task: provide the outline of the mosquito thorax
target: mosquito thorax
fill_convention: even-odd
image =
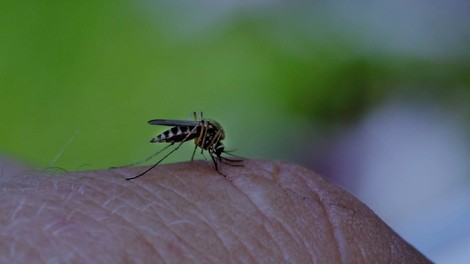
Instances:
[[[213,126],[214,130],[219,131],[220,131],[221,135],[220,136],[220,140],[224,139],[225,138],[225,134],[223,129],[222,127],[217,121],[213,120],[207,120],[208,124]]]

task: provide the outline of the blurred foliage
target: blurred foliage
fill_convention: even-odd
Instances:
[[[347,27],[341,31],[327,17],[305,21],[296,12],[286,13],[259,8],[234,14],[199,27],[191,19],[190,8],[176,9],[170,6],[142,1],[131,2],[98,0],[93,2],[13,1],[0,3],[0,110],[2,114],[2,128],[0,132],[0,151],[41,166],[58,166],[69,170],[101,168],[129,163],[144,158],[161,147],[148,144],[149,139],[163,130],[146,125],[147,120],[156,118],[189,119],[193,111],[204,111],[206,117],[218,120],[226,129],[228,149],[236,149],[238,154],[250,157],[291,158],[317,130],[329,131],[355,120],[370,108],[391,96],[436,100],[449,105],[470,99],[468,51],[464,50],[455,58],[436,58],[371,51],[350,37]],[[171,160],[188,160],[192,146],[174,156]],[[60,152],[57,162],[50,164]]]

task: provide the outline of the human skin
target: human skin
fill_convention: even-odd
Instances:
[[[361,202],[347,192],[309,170],[298,166],[276,161],[245,160],[243,168],[221,164],[221,171],[226,177],[215,172],[206,161],[198,161],[158,166],[140,178],[130,181],[124,179],[136,175],[145,169],[141,167],[56,174],[19,169],[3,171],[0,180],[0,263],[222,263],[430,263],[425,257],[402,239]]]

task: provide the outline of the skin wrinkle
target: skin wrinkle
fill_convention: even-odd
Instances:
[[[275,175],[273,176],[278,176],[276,180],[274,185],[275,186],[279,188],[284,192],[287,194],[286,190],[279,181],[280,177],[279,173],[281,172],[281,168],[280,170],[279,165],[277,162],[274,162],[273,166],[267,167],[263,167],[263,170]],[[302,247],[307,248],[304,238],[299,241],[300,240],[294,239],[298,244],[304,246]],[[297,229],[292,229],[296,231],[296,232],[287,232],[294,237],[293,234],[295,233],[296,235],[295,237],[302,237],[302,233],[295,230]],[[289,199],[290,206],[285,206],[288,208],[292,208],[292,204],[293,205],[297,204],[293,201]],[[273,177],[268,176],[265,178],[271,178],[275,178]],[[311,254],[309,254],[309,257],[312,258]],[[289,194],[288,197],[290,197]],[[292,202],[293,204],[290,203]]]
[[[153,188],[150,192],[150,190],[147,190],[151,187],[146,185],[142,184],[139,187],[143,190],[149,193],[154,194],[154,196],[159,198],[161,202],[163,202],[168,206],[166,207],[171,208],[167,202],[166,201],[166,200],[161,197],[157,188]],[[189,200],[179,194],[180,193],[175,192],[173,188],[170,188],[159,183],[159,186],[169,192],[173,193],[179,197],[183,198],[186,202],[188,204],[192,204]],[[183,211],[198,217],[201,221],[202,222],[206,224],[208,220],[201,218],[200,218],[198,214],[194,214],[190,211],[181,209],[179,210],[183,210]],[[169,210],[166,211],[171,212],[178,216],[182,215],[178,215],[176,212]],[[167,208],[161,207],[165,210]],[[159,203],[155,203],[156,206]],[[160,211],[156,210],[154,211],[158,212]],[[143,207],[147,207],[147,204],[146,206]]]
[[[18,236],[18,235],[14,234],[18,232],[25,233],[25,231],[28,231],[28,233],[31,233],[27,230],[23,229],[29,225],[26,224],[28,224],[30,220],[28,219],[26,219],[22,221],[16,221],[11,223],[11,226],[16,225],[14,226],[19,226],[13,229],[15,233],[12,234],[12,239],[7,240],[9,241],[13,241],[11,242],[15,243],[15,241]],[[34,233],[34,230],[30,230],[33,231]]]
[[[224,239],[221,238],[217,232],[214,232],[215,235],[219,237],[222,243],[224,243],[225,247],[225,248],[229,248],[228,247],[225,242]],[[183,185],[186,186],[188,186],[188,184],[186,184],[180,180],[178,179],[180,178],[176,178],[174,179]],[[159,185],[162,186],[162,184],[163,183],[159,182]],[[238,240],[240,239],[238,237],[234,237]],[[200,212],[202,210],[198,207],[196,207],[199,209]],[[183,198],[187,200],[189,200],[184,197]],[[246,251],[249,252],[247,249],[246,247]],[[172,192],[173,190],[175,188],[172,188]],[[212,230],[213,230],[213,228],[209,228]]]
[[[207,259],[201,251],[194,247],[187,241],[173,230],[169,228],[168,229],[176,239],[176,243],[177,241],[181,247],[182,245],[184,248],[182,249],[186,252],[184,253],[190,253],[194,252],[198,253],[198,256],[200,256],[207,260]],[[153,230],[153,229],[147,226],[144,226],[142,225],[137,227],[146,230]],[[153,233],[158,235],[158,233],[153,232]]]
[[[60,219],[57,220],[52,222],[44,226],[42,231],[44,232],[48,232],[50,228],[60,222]]]
[[[66,205],[69,201],[70,203],[71,198],[76,195],[75,191],[73,190],[72,190],[67,194],[65,194],[65,198],[62,199]],[[80,193],[79,195],[81,195]]]
[[[123,192],[122,192],[119,194],[114,193],[114,189],[113,192],[112,196],[109,197],[105,202],[101,204],[102,207],[106,207],[112,202],[119,201],[123,202],[126,200],[120,198],[126,194]]]
[[[146,185],[143,185],[139,184],[138,188],[139,186],[143,191],[144,189],[147,193],[152,194],[156,192],[147,191],[145,187],[142,187]],[[172,232],[174,236],[178,238],[179,239],[184,241],[181,237],[173,232]],[[144,204],[148,201],[142,197],[142,198]],[[140,195],[141,192],[136,192],[136,196],[137,195],[141,196]],[[189,244],[186,242],[184,243],[190,248],[191,248]],[[160,222],[164,223],[164,221],[163,220],[159,218]],[[148,228],[145,226],[140,226],[140,228]],[[159,211],[157,210],[153,210],[157,213],[159,213]],[[167,228],[168,231],[171,231],[169,230],[171,229]],[[147,207],[147,204],[146,206],[143,207]],[[157,214],[156,214],[157,216],[159,215]],[[193,249],[193,250],[197,251],[194,249]]]
[[[277,218],[272,215],[270,215],[266,214],[263,210],[254,200],[251,196],[251,195],[247,193],[248,198],[251,199],[252,202],[255,206],[259,210],[261,215],[262,215],[273,222],[273,224],[274,224],[280,227],[293,241],[298,242],[293,236],[284,223],[280,222]],[[290,259],[286,259],[286,255],[282,253],[282,257],[283,256],[285,261],[291,261]],[[287,247],[283,247],[278,244],[278,247],[282,249],[283,248],[289,248]],[[290,256],[290,249],[289,249],[284,253],[289,253]],[[273,241],[278,242],[278,241],[275,237]],[[283,243],[287,245],[287,244],[291,245],[293,244],[288,243]],[[251,192],[253,192],[252,189]],[[283,250],[280,251],[283,252]]]
[[[40,250],[39,249],[33,250],[32,250],[34,254],[38,256],[35,258],[39,258],[41,261],[42,262],[44,263],[46,261],[45,258],[44,254],[41,254]],[[34,247],[29,247],[32,248]]]
[[[198,253],[198,255],[205,255],[200,251],[201,250],[194,247],[193,247],[179,235],[176,233],[174,228],[170,228],[167,224],[169,230],[178,238],[182,241],[184,241],[186,246],[194,251]],[[160,183],[159,186],[167,190],[168,191],[173,193],[184,199],[188,204],[194,204],[187,199],[172,189],[164,186]],[[148,193],[153,194],[159,192],[152,192],[147,190],[148,186],[139,183],[139,187],[143,190],[144,190]],[[192,215],[194,215],[200,219],[207,227],[210,227],[207,223],[207,221],[204,221],[199,215],[195,214]],[[158,210],[154,210],[157,214],[157,216],[159,212]],[[164,223],[166,222],[161,219],[163,224],[166,224]],[[218,235],[215,231],[214,233],[216,236]],[[137,192],[138,195],[141,192]],[[212,229],[210,228],[208,229],[212,231]],[[167,210],[170,212],[172,211]]]
[[[167,226],[175,225],[186,224],[193,226],[197,226],[196,225],[189,221],[185,220],[179,220],[168,222],[168,220],[165,220],[161,219],[163,224]],[[172,217],[177,219],[182,218],[176,213],[164,207],[160,207],[161,209],[156,210],[152,210],[155,212],[159,212],[159,213],[164,211],[172,214]],[[158,203],[154,202],[150,202],[141,209],[141,210],[144,214],[146,210],[148,208],[158,207]],[[206,223],[202,222],[204,225],[208,225]]]
[[[152,188],[151,190],[149,186],[143,184],[139,184],[138,188],[153,196],[153,198],[159,199],[159,202],[165,203],[166,206],[167,204],[167,208],[170,208],[169,204],[160,196],[157,188]],[[148,200],[144,199],[143,198],[144,202],[142,203],[146,204],[141,209],[142,211],[149,207],[149,205],[157,205],[159,204],[155,201],[149,202]],[[176,212],[169,210],[164,207],[160,207],[161,209],[166,210],[169,212],[176,214]],[[174,192],[169,188],[167,188],[163,186],[160,186],[168,191]],[[140,195],[141,191],[137,191],[139,192],[136,192],[136,195]],[[159,212],[161,211],[155,209],[154,212]],[[177,193],[174,194],[178,195]]]
[[[321,197],[320,192],[318,192],[318,188],[317,186],[317,191],[310,187],[311,186],[310,182],[303,178],[303,174],[298,177],[304,184],[304,186],[308,186],[311,191],[311,193],[315,199],[321,207],[321,209],[326,218],[326,222],[328,225],[328,229],[331,233],[334,238],[333,241],[337,251],[337,255],[339,256],[340,260],[341,263],[345,263],[347,262],[341,249],[339,242],[343,234],[339,233],[338,229],[334,227],[334,225],[331,220],[332,215],[331,217],[329,210],[328,210],[324,200]]]
[[[17,227],[21,227],[24,223],[28,221],[29,220],[25,218],[23,219],[14,220],[16,221],[13,223],[11,223],[5,226],[4,230],[2,230],[2,235],[5,235],[11,237],[16,237],[14,236],[21,232],[18,231],[24,231]]]
[[[60,248],[64,248],[63,246],[65,245],[67,249],[67,255],[68,257],[72,257],[72,256],[76,259],[77,257],[81,259],[83,259],[83,257],[82,256],[84,252],[80,252],[82,251],[76,249],[73,244],[69,243],[71,242],[67,240],[63,240],[60,246],[55,245],[57,246],[54,247],[58,249]],[[47,256],[43,256],[46,254],[41,254],[43,258],[45,261],[46,262],[46,260]],[[56,263],[60,261],[58,260],[57,260]],[[48,262],[54,262],[52,261],[47,261]],[[57,259],[59,258],[57,257],[56,257]],[[58,243],[54,243],[56,244]]]
[[[225,254],[229,256],[228,248],[225,242],[220,236],[218,233],[213,230],[209,224],[209,220],[204,218],[206,217],[200,217],[204,215],[202,214],[194,214],[189,211],[185,210],[186,211],[197,217],[206,226],[208,230],[212,231],[212,232],[215,236],[224,246]],[[198,213],[199,212],[203,211],[194,203],[193,203],[183,195],[174,190],[176,190],[176,189],[165,186],[160,183],[159,186],[177,195],[186,201],[188,205],[193,205],[193,207],[197,209]]]
[[[83,195],[81,196],[86,195],[86,191],[87,189],[91,192],[95,194],[99,194],[103,196],[109,196],[108,189],[109,191],[109,187],[101,189],[102,188],[98,188],[98,185],[107,185],[107,182],[101,181],[101,178],[98,183],[97,185],[95,181],[94,185],[90,179],[89,181],[89,177],[80,175],[80,179],[75,179],[78,180],[82,180],[84,181],[78,189],[73,188],[73,182],[71,185],[71,189],[70,187],[71,194],[76,195],[74,194]],[[114,196],[114,193],[116,184],[111,183],[113,192],[113,195],[110,197]]]
[[[138,181],[126,181],[114,171],[99,171],[76,174],[41,177],[34,175],[12,179],[0,197],[1,222],[6,220],[10,228],[0,227],[0,256],[10,262],[21,254],[25,264],[31,257],[46,262],[96,262],[105,263],[128,262],[155,261],[160,252],[159,262],[214,262],[250,263],[254,262],[275,263],[281,261],[317,261],[321,263],[335,260],[322,253],[333,254],[335,241],[328,231],[326,221],[348,235],[348,240],[359,244],[346,245],[352,254],[347,256],[346,262],[353,262],[357,259],[385,262],[396,261],[409,263],[411,258],[424,260],[414,255],[413,250],[381,222],[370,221],[370,213],[347,195],[336,198],[341,192],[329,187],[327,182],[307,170],[280,162],[258,161],[245,161],[245,167],[227,168],[232,180],[227,180],[204,166],[205,162],[184,163],[160,166]],[[332,221],[321,214],[322,207],[340,219]],[[25,197],[22,208],[15,214],[16,222],[9,223],[14,211]],[[58,217],[65,222],[55,222],[44,234],[41,227],[56,221]],[[198,251],[187,249],[187,243],[196,247]],[[394,241],[393,244],[381,242],[379,235],[387,241]],[[128,174],[140,168],[128,168]],[[367,221],[362,220],[363,215],[369,217]],[[38,241],[44,241],[38,249]],[[22,219],[31,215],[31,219]]]
[[[75,213],[80,212],[80,210],[83,208],[80,206],[78,207],[73,209],[67,214],[65,219],[67,220],[65,221],[71,221],[72,217]]]
[[[279,166],[280,165],[277,165],[278,169],[277,168],[278,174],[278,179],[277,184],[283,189],[285,189],[286,195],[287,195],[291,198],[292,194],[295,194],[297,198],[298,197],[303,197],[302,195],[294,190],[289,188],[289,187],[283,185],[281,181],[280,181],[283,174],[281,173],[282,171]],[[312,251],[310,250],[313,245],[312,245],[306,241],[306,238],[302,238],[304,239],[301,239],[302,243],[307,250],[310,260],[311,263],[315,262],[315,256],[314,256]],[[308,212],[312,219],[314,219],[315,218],[312,211],[307,210],[303,210],[307,212]],[[304,222],[303,220],[304,224],[300,224],[297,219],[296,223],[305,230],[304,225],[305,227],[305,220]],[[307,200],[305,199],[300,199],[302,200],[297,200],[297,201],[302,203],[303,206]],[[304,232],[300,231],[296,233],[298,234],[300,238]],[[293,201],[292,200],[293,204],[298,204]],[[306,228],[306,232],[310,229]],[[316,203],[318,203],[318,201],[314,200]],[[306,206],[310,207],[312,206],[305,205]]]
[[[106,192],[98,188],[97,188],[90,184],[86,184],[89,186],[87,187],[90,191],[89,194],[93,194],[96,198],[96,194],[102,195],[103,196],[107,196]],[[108,212],[109,214],[109,210],[107,210],[105,206],[96,201],[98,199],[89,199],[88,201],[89,205],[91,202],[95,207],[100,209],[100,211]],[[72,195],[71,193],[67,196],[70,197],[78,194],[78,196],[86,197],[87,195],[85,189],[85,187],[81,187],[79,188],[80,192],[77,191],[79,190],[71,190]],[[77,209],[81,208],[81,204],[80,206],[74,208],[74,206],[70,206],[68,207],[73,208],[70,214],[74,213]],[[64,204],[68,204],[70,203],[70,199],[66,199]],[[125,199],[121,201],[125,202]],[[99,219],[96,216],[95,219]],[[112,197],[114,197],[114,192]],[[77,200],[79,199],[75,199],[73,200]],[[81,185],[84,186],[84,184]]]
[[[245,257],[249,259],[249,262],[253,262],[255,261],[252,255],[252,253],[249,249],[248,242],[245,242],[245,240],[240,238],[237,234],[237,232],[233,232],[233,228],[229,228],[228,231],[234,237],[236,241],[238,241],[241,245],[245,254],[239,254],[237,255]],[[233,261],[233,257],[231,253],[230,256],[230,260]]]
[[[335,239],[333,240],[337,250],[339,258],[341,263],[346,263],[346,259],[343,253],[342,247],[339,241],[343,241],[342,236],[343,236],[341,232],[340,232],[337,227],[336,229],[331,219],[332,216],[331,216],[324,203],[320,198],[319,203],[326,218],[328,225],[328,230],[331,232]]]
[[[266,241],[272,241],[272,243],[264,243],[256,236],[250,236],[252,240],[256,241],[258,246],[264,250],[257,250],[257,252],[266,252],[266,255],[270,256],[272,258],[277,255],[282,256],[276,253],[281,251],[277,243],[273,238],[270,233],[265,227],[262,223],[257,222],[257,226],[261,226],[266,237],[271,238]],[[249,252],[253,254],[253,250],[249,250]],[[270,247],[271,245],[275,247],[274,249],[272,248]],[[230,229],[234,231],[234,228]],[[257,227],[256,230],[260,230]],[[235,234],[238,232],[234,232]],[[275,249],[279,249],[276,251]]]
[[[285,188],[282,184],[281,180],[282,172],[281,166],[278,164],[274,164],[272,171],[273,177],[275,179],[274,182],[277,186],[278,187],[282,190],[291,198],[289,194],[289,189]],[[297,237],[301,238],[299,243],[303,245],[304,249],[308,249],[309,248],[306,243],[305,239],[302,239],[302,234],[304,234],[303,230],[299,230],[295,229]],[[310,262],[313,262],[314,257],[312,256],[312,252],[308,251],[310,250],[305,250],[310,258]],[[291,200],[290,198],[290,201],[289,199],[290,205],[296,205],[298,204]],[[288,208],[291,208],[291,206],[288,206]],[[300,225],[298,225],[302,227],[304,226]],[[295,193],[297,192],[292,192]]]
[[[345,261],[342,256],[340,248],[338,242],[339,237],[338,237],[331,221],[329,213],[323,201],[313,189],[310,189],[310,190],[314,196],[314,197],[318,197],[318,198],[314,200],[317,200],[319,205],[320,205],[322,210],[324,214],[328,220],[326,224],[329,226],[328,228],[335,239],[334,241],[336,244],[337,250],[339,254],[338,254],[341,258],[342,262],[344,263]],[[303,178],[304,172],[301,172],[301,177],[297,177],[300,179],[304,182],[306,183],[305,179]],[[274,169],[270,170],[267,168],[263,168],[264,170],[269,172],[272,171],[277,171]],[[279,163],[275,163],[276,166],[279,166]],[[310,255],[311,257],[311,253],[309,250]],[[284,167],[286,167],[285,164]]]
[[[129,206],[133,207],[132,206],[127,200],[123,199],[120,201],[124,203],[123,204],[116,207],[111,210],[107,210],[105,206],[100,206],[102,205],[93,199],[88,202],[92,202],[96,207],[106,209],[105,211],[107,211],[111,213],[112,214],[108,217],[118,217],[121,221],[122,222],[127,223],[122,225],[121,225],[120,229],[122,229],[122,226],[131,227],[130,229],[136,231],[136,233],[140,234],[144,239],[145,245],[146,243],[149,248],[152,248],[155,253],[162,259],[164,258],[162,256],[158,249],[155,248],[151,242],[147,240],[145,235],[139,230],[131,224],[132,222],[127,219],[124,215],[117,213],[120,208],[129,208]],[[94,191],[104,195],[105,196],[105,192],[100,190],[89,184],[88,187]],[[115,239],[119,239],[118,238],[114,236],[114,232],[111,232],[115,238]],[[122,192],[125,193],[129,193],[127,192]],[[114,192],[115,188],[113,188]]]
[[[26,200],[26,198],[25,198],[21,200],[19,205],[18,206],[13,212],[10,218],[11,218],[11,221],[14,221],[16,218],[16,214],[22,209],[24,204]]]
[[[238,225],[234,225],[236,226],[230,226],[229,225],[227,233],[228,231],[233,236],[236,241],[239,241],[243,248],[243,250],[247,253],[245,254],[236,254],[239,256],[247,257],[249,258],[248,262],[253,262],[255,261],[253,257],[253,250],[250,250],[250,245],[254,244],[253,241],[256,241],[256,245],[263,249],[261,249],[256,250],[259,252],[271,252],[268,247],[267,247],[255,236],[250,236],[250,239],[245,239],[240,236],[246,234],[242,234],[240,233],[245,233],[244,231],[240,231],[241,227]]]
[[[259,223],[262,227],[264,232],[269,236],[270,240],[274,242],[273,245],[275,245],[277,250],[272,250],[273,252],[271,253],[275,254],[277,252],[282,252],[282,248],[275,237],[273,237],[272,232],[268,231],[265,224],[264,224],[260,222]],[[267,219],[270,218],[266,216],[260,209],[252,200],[246,192],[240,191],[250,202],[256,210],[257,213],[261,216]],[[283,254],[280,255],[283,256]]]
[[[58,185],[54,185],[55,188],[58,189]],[[95,189],[93,187],[90,188]],[[96,191],[98,190],[93,190]],[[90,186],[89,185],[89,187],[90,187]],[[69,195],[69,197],[70,197],[70,196]]]
[[[229,253],[229,248],[224,238],[220,237],[222,236],[217,233],[219,232],[214,232],[215,234],[221,241],[223,243],[229,257],[232,261],[233,257],[232,254]],[[246,246],[246,245],[243,240],[240,240],[238,236],[236,236],[234,232],[231,232],[231,228],[227,230],[233,235],[230,237],[234,237],[237,240],[243,243],[241,244],[247,253],[251,253]],[[177,178],[176,179],[177,181],[183,185],[188,187],[190,186]],[[195,206],[200,210],[198,211],[203,211],[199,208],[201,207]],[[227,216],[229,215],[225,213],[224,215]],[[231,218],[230,216],[229,218]]]
[[[157,256],[159,258],[158,262],[163,261],[163,263],[166,263],[165,258],[164,259],[165,254],[158,249],[159,248],[155,246],[155,254],[156,252]],[[144,226],[138,226],[138,228],[144,229],[141,231],[145,231],[147,234],[147,232],[151,234],[159,235],[159,233],[154,231],[154,229]],[[124,262],[126,263],[130,262],[128,261]],[[127,253],[125,254],[128,254],[128,252],[126,251]]]
[[[239,214],[243,216],[243,217],[247,219],[251,219],[252,221],[256,221],[257,226],[261,226],[266,234],[268,236],[272,238],[265,228],[264,228],[263,224],[258,221],[256,217],[253,217],[246,214],[242,211],[240,210],[236,207],[232,206],[236,211],[237,209],[237,214]],[[235,236],[237,240],[241,242],[245,248],[247,252],[251,253],[251,252],[246,245],[245,240],[240,238],[241,237],[237,234],[240,233],[232,231],[237,229],[235,228],[239,228],[238,224],[237,226],[230,226],[231,228],[229,229],[231,233]],[[263,243],[261,241],[257,236],[252,236],[251,238],[256,241],[258,245],[267,251],[270,251],[268,247]],[[233,222],[237,223],[237,220]]]
[[[347,260],[346,252],[345,248],[347,242],[342,229],[335,226],[338,226],[336,225],[335,225],[332,219],[335,217],[328,209],[322,201],[323,208],[324,207],[327,214],[327,218],[330,220],[328,222],[330,223],[331,229],[335,237],[335,241],[337,245],[340,258],[341,257],[341,262],[346,262]]]
[[[132,194],[128,191],[123,191],[117,194],[116,193],[116,189],[118,185],[114,184],[113,185],[112,191],[112,195],[110,198],[106,199],[104,203],[98,204],[100,203],[95,203],[97,207],[102,207],[106,208],[111,202],[118,202],[123,204],[118,206],[112,209],[111,212],[115,213],[119,208],[124,207],[133,207],[133,203],[132,203],[126,199],[123,199],[124,196]],[[98,188],[96,188],[92,185],[90,185],[89,188],[94,190],[95,192],[103,194],[103,196],[108,196],[108,194],[102,191]],[[137,193],[131,195],[136,196],[142,198],[136,203],[142,203],[148,200],[142,197]]]
[[[241,239],[237,236],[235,236],[236,239],[240,241],[245,241],[243,240],[239,240]],[[246,246],[244,246],[246,250],[244,251],[250,252],[251,254],[251,252],[247,250]],[[214,228],[217,229],[217,228],[218,227]],[[223,240],[224,239],[220,238],[221,239]],[[224,241],[222,242],[226,243]],[[186,183],[185,185],[187,186]],[[223,207],[222,209],[224,209]],[[233,233],[232,231],[231,233]]]
[[[66,207],[73,209],[64,217],[66,218],[60,218],[46,226],[43,231],[47,231],[55,225],[59,224],[65,220],[65,222],[69,222],[72,223],[77,222],[74,220],[78,219],[80,222],[81,220],[82,219],[86,219],[89,221],[94,221],[94,224],[104,226],[102,222],[96,219],[93,214],[89,214],[88,211],[90,210],[81,210],[83,205],[79,204],[76,208],[75,204],[69,205],[71,203],[66,203],[62,206],[65,207],[60,211],[66,211],[65,208]],[[50,232],[53,233],[60,229],[60,226],[59,228],[54,230]],[[74,224],[75,228],[78,224]],[[107,210],[102,210],[105,211]]]
[[[239,192],[241,194],[245,197],[247,201],[249,201],[253,208],[255,208],[256,212],[257,213],[261,216],[267,218],[267,216],[263,214],[263,213],[256,205],[251,199],[245,191],[241,191],[243,190],[237,186],[239,185],[233,184]],[[272,250],[275,252],[282,252],[282,250],[281,248],[270,232],[266,229],[266,226],[262,223],[258,221],[258,222],[261,226],[264,229],[262,229],[269,237],[274,243],[274,246],[275,244],[277,250]],[[259,217],[254,218],[257,220],[258,218]]]
[[[287,229],[290,235],[299,247],[301,248],[302,252],[308,252],[308,248],[305,243],[305,240],[301,238],[303,233],[298,230],[297,229],[298,225],[294,225],[296,226],[293,225],[298,223],[294,221],[292,221],[287,225],[283,224],[283,226],[287,226],[286,230]],[[310,254],[308,254],[308,256],[310,259],[311,260],[312,258]],[[277,217],[276,220],[280,218],[278,217]]]
[[[294,242],[295,240],[295,244],[293,243],[289,243],[287,244],[291,245],[283,255],[283,257],[286,261],[290,261],[290,258],[288,259],[285,258],[290,255],[290,251],[293,249],[292,246],[293,244],[296,248],[298,247],[294,245],[299,245],[301,244],[299,242],[290,230],[291,229],[287,227],[290,225],[286,225],[284,222],[278,221],[278,217],[276,217],[273,215],[268,218],[273,222],[272,228],[273,227],[280,227]],[[289,253],[289,255],[286,255],[286,253]],[[280,245],[278,242],[278,246]],[[278,233],[280,232],[278,231],[277,231]],[[282,239],[285,240],[285,239],[286,238]],[[288,242],[284,243],[285,244]]]
[[[23,233],[26,231],[25,228],[30,227],[30,223],[32,219],[30,220],[29,216],[28,219],[23,220],[25,221],[20,221],[16,220],[11,222],[11,227],[13,228],[13,225],[18,226],[13,229],[11,229],[16,231],[14,232],[19,232]],[[41,199],[41,197],[35,195],[34,198],[37,198],[35,199],[28,198],[30,199],[28,203],[32,203],[33,204],[40,200],[36,199],[38,198]],[[28,210],[30,211],[25,213],[27,213],[27,215],[32,215],[37,214],[32,210]],[[28,181],[36,186],[37,186],[36,182],[30,181]],[[22,236],[20,235],[15,235],[14,238],[19,238]],[[30,230],[34,232],[32,233],[37,233],[36,231],[32,230]],[[48,195],[46,199],[50,199]],[[34,248],[38,248],[36,247],[31,247]],[[26,242],[29,241],[28,239]],[[14,201],[15,200],[11,201],[14,202]]]
[[[155,253],[161,258],[163,257],[161,255],[156,248],[154,248],[152,243],[146,239],[146,236],[142,233],[127,220],[127,218],[122,215],[118,213],[117,212],[115,207],[114,210],[109,211],[116,217],[116,216],[120,218],[121,222],[125,222],[127,227],[132,227],[131,229],[143,238],[143,242],[148,246],[146,247],[152,248]],[[85,185],[86,184],[87,184],[86,189],[92,190],[91,191],[91,192],[96,194],[97,193],[103,196],[106,196],[106,192],[101,190],[102,189],[97,188],[92,184],[90,184],[90,181],[86,181]],[[95,203],[94,204],[96,208],[104,209],[97,201],[96,203],[96,199],[90,199],[92,200],[88,200],[88,202]],[[124,204],[117,207],[118,208],[125,206],[125,204],[129,203],[125,200],[121,200],[125,203]],[[85,188],[86,187],[82,188],[82,191],[85,195]],[[114,236],[114,231],[110,233]],[[97,223],[101,224],[101,221]],[[106,211],[110,212],[108,211],[110,210],[105,210]]]
[[[205,255],[198,249],[192,246],[191,245],[190,243],[181,236],[175,232],[175,229],[169,228],[167,229],[176,237],[179,242],[183,242],[183,245],[187,248],[193,251],[198,253],[198,255],[203,256]],[[169,226],[167,225],[166,225],[164,220],[160,217],[157,210],[153,210],[158,214],[155,214],[157,219],[160,222],[164,225]],[[149,229],[151,229],[146,226],[139,226],[139,228]]]
[[[340,258],[340,259],[336,261],[340,261],[343,263],[345,263],[341,253],[340,250],[339,246],[337,242],[338,241],[334,229],[333,225],[330,220],[329,215],[321,198],[311,189],[307,189],[311,191],[309,192],[314,198],[313,200],[318,204],[320,205],[320,208],[325,216],[326,216],[326,224],[328,225],[328,229],[333,237],[334,237],[333,241],[335,242],[334,245],[337,251],[337,256],[341,257]],[[297,179],[298,179],[303,183],[302,186],[308,186],[306,180],[301,177],[297,177]],[[310,255],[313,259],[313,257],[310,252]]]
[[[213,230],[210,227],[209,221],[202,212],[203,210],[197,206],[195,205],[197,204],[192,203],[190,199],[186,198],[182,193],[178,192],[177,192],[175,188],[171,188],[162,184],[162,182],[158,182],[158,186],[175,194],[182,198],[186,201],[187,204],[192,205],[196,209],[199,214],[193,214],[191,211],[185,210],[187,212],[201,220],[201,222],[207,227],[208,231],[209,229],[224,246],[225,251],[226,250],[225,254],[229,256],[227,245],[226,245],[224,240],[220,237],[218,233]],[[180,184],[181,182],[178,178],[175,178]]]
[[[233,232],[233,225],[229,224],[228,224],[228,228],[225,228],[227,224],[227,223],[223,222],[222,223],[224,224],[219,224],[213,228],[219,230],[219,232],[224,232],[229,233],[223,237],[227,237],[230,236],[230,244],[235,244],[234,241],[239,241],[242,248],[237,250],[242,250],[245,252],[237,252],[238,254],[236,255],[245,257],[248,256],[253,262],[252,256],[252,252],[248,249],[246,240],[244,239],[239,239],[241,238],[237,235],[243,231],[236,232]],[[233,261],[234,255],[229,253],[230,260]],[[224,239],[224,245],[225,243],[227,249],[229,248]],[[224,214],[227,215],[229,214]],[[231,221],[234,222],[236,221]]]
[[[53,231],[52,234],[54,236],[56,236],[62,232],[68,229],[70,229],[73,227],[71,226],[64,226],[62,227],[61,227]]]
[[[120,205],[118,206],[109,212],[111,213],[110,217],[116,218],[120,220],[120,224],[118,225],[111,226],[111,228],[119,228],[120,231],[124,230],[123,229],[123,225],[127,230],[132,230],[137,233],[136,237],[140,237],[141,239],[148,248],[153,249],[153,252],[157,254],[157,256],[161,259],[163,259],[163,255],[160,252],[155,246],[155,245],[150,242],[145,235],[138,227],[139,226],[134,226],[132,220],[127,219],[127,217],[117,212],[119,208],[123,208],[126,206],[124,205]],[[114,239],[118,239],[118,237],[114,236],[115,232],[111,232],[111,234],[116,238]],[[95,204],[98,205],[98,203]]]
[[[121,187],[120,189],[123,189],[122,186],[115,183],[116,182],[111,182],[107,180],[107,176],[99,177],[92,177],[82,174],[78,175],[80,176],[75,176],[75,179],[83,182],[78,189],[73,186],[75,186],[72,182],[71,188],[75,193],[86,196],[88,194],[99,194],[101,198],[101,196],[110,197],[108,196],[115,197],[118,187]],[[106,186],[106,188],[102,188],[102,186]],[[120,192],[121,194],[128,192]],[[76,178],[80,177],[80,179]]]
[[[43,211],[43,210],[47,209],[46,210],[48,209],[50,210],[50,209],[48,205],[48,202],[46,201],[44,201],[39,208],[36,213],[35,217],[39,217],[40,215]]]
[[[335,194],[329,194],[324,192],[322,188],[317,185],[320,184],[331,184],[324,179],[320,179],[319,183],[313,183],[313,181],[306,181],[306,183],[320,199],[319,200],[320,203],[325,210],[328,221],[331,226],[333,233],[335,236],[335,241],[338,246],[339,254],[342,263],[348,262],[348,258],[346,255],[348,251],[346,248],[348,247],[345,236],[344,236],[342,228],[337,226],[332,219],[338,215],[332,211],[332,207],[327,205],[332,204],[330,196],[337,198]],[[305,178],[304,174],[301,174],[300,177]],[[328,197],[327,199],[323,199],[322,197]],[[356,246],[361,244],[357,244]]]

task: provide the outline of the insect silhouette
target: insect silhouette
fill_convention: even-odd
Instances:
[[[200,114],[200,118],[198,121],[196,112],[193,112],[194,117],[194,121],[186,120],[155,119],[147,122],[151,125],[169,126],[173,127],[158,135],[150,140],[151,143],[170,143],[170,144],[141,162],[131,164],[122,167],[126,167],[133,166],[149,160],[156,156],[170,147],[176,144],[176,147],[173,149],[152,166],[143,172],[125,180],[132,180],[141,177],[161,163],[165,159],[182,146],[186,141],[194,140],[195,146],[191,159],[193,161],[195,153],[198,147],[201,149],[201,155],[204,151],[208,152],[213,162],[214,168],[217,172],[225,177],[227,177],[219,171],[218,163],[226,162],[231,165],[238,166],[243,166],[235,164],[243,161],[244,160],[224,157],[221,155],[224,153],[237,157],[225,151],[222,141],[225,137],[224,131],[221,125],[217,122],[212,120],[204,119],[202,111]]]

